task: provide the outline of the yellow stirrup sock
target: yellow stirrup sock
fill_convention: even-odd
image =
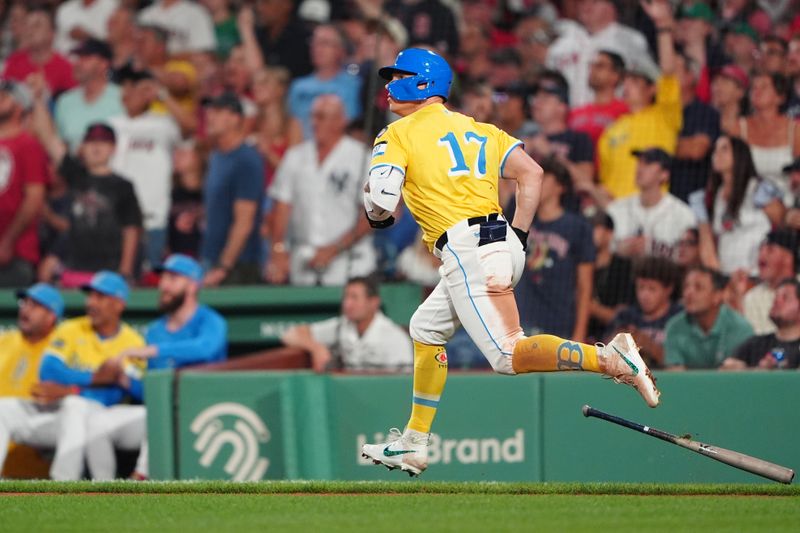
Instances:
[[[520,339],[515,345],[512,362],[513,370],[517,373],[580,370],[596,372],[601,372],[598,361],[597,348],[591,345],[575,342],[551,335],[536,335]]]
[[[412,413],[407,428],[424,433],[429,433],[437,410],[440,398],[446,383],[448,364],[444,346],[427,345],[414,341],[414,368]]]

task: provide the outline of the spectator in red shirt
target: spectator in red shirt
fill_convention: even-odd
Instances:
[[[37,227],[37,219],[44,205],[45,186],[49,180],[48,162],[43,148],[22,126],[23,116],[31,107],[32,99],[25,87],[11,80],[0,82],[0,287],[22,287],[34,282],[35,265],[39,258]]]
[[[625,66],[623,58],[613,51],[601,50],[590,65],[589,86],[594,92],[594,102],[574,109],[570,115],[569,124],[571,129],[589,134],[595,146],[606,127],[612,123],[619,117],[628,112],[628,106],[616,96],[616,90],[624,78]]]
[[[53,49],[54,34],[53,19],[47,10],[43,8],[33,8],[25,15],[24,24],[25,32],[19,49],[8,57],[3,73],[4,78],[23,82],[32,74],[39,73],[43,75],[52,98],[76,85],[72,72],[72,67],[69,61]]]

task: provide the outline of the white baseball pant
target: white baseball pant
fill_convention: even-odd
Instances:
[[[147,447],[142,443],[146,441],[146,410],[144,405],[115,405],[95,413],[88,423],[87,460],[91,477],[95,480],[111,480],[115,478],[117,469],[115,449],[130,451],[141,450],[136,468],[137,472],[147,476]]]
[[[515,375],[511,363],[514,346],[523,334],[512,289],[520,279],[526,257],[521,243],[508,224],[505,239],[480,246],[480,224],[470,225],[468,220],[462,220],[447,231],[448,242],[440,250],[434,247],[434,254],[444,262],[439,270],[441,279],[433,291],[415,312],[410,321],[410,335],[415,341],[430,345],[443,345],[451,338],[458,326],[462,325],[497,373]],[[506,220],[500,215],[497,220]]]
[[[0,398],[0,465],[4,464],[10,440],[35,447],[51,448],[55,446],[55,454],[50,471],[50,477],[55,480],[76,480],[81,478],[83,473],[86,441],[86,424],[89,417],[104,407],[100,403],[75,395],[70,395],[54,406],[43,407],[31,401],[15,398]]]

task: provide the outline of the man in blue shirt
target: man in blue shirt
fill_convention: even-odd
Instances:
[[[206,221],[201,248],[201,258],[208,268],[203,285],[212,286],[223,284],[246,284],[260,281],[259,259],[260,255],[259,220],[264,191],[264,166],[263,159],[255,148],[245,143],[243,108],[237,96],[231,93],[223,93],[208,104],[206,112],[206,129],[215,146],[209,159],[205,181],[204,202]]]
[[[348,121],[358,118],[361,114],[360,98],[361,80],[357,75],[347,72],[343,67],[346,56],[346,43],[344,34],[332,25],[324,24],[315,28],[310,43],[310,55],[314,70],[311,74],[295,79],[290,86],[287,98],[288,107],[291,114],[301,122],[305,139],[312,138],[311,109],[313,101],[322,94],[337,94],[343,102]]]
[[[166,314],[148,326],[145,336],[145,346],[124,351],[105,366],[112,367],[113,381],[127,391],[134,402],[141,403],[143,399],[142,380],[123,365],[125,359],[147,360],[147,370],[177,368],[193,364],[217,362],[227,357],[227,324],[220,314],[198,301],[198,295],[203,277],[202,267],[193,258],[179,254],[172,254],[158,270],[162,273],[159,283],[159,310]],[[147,478],[148,462],[146,440],[146,413],[144,405],[117,405],[94,414],[88,425],[89,443],[87,447],[87,455],[90,472],[93,479],[114,479],[116,472],[115,447],[127,450],[141,449],[136,469],[136,476]]]

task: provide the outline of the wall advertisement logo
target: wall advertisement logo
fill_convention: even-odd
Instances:
[[[253,410],[241,404],[232,402],[224,402],[210,406],[196,416],[190,426],[191,432],[197,436],[192,447],[200,454],[199,464],[206,468],[211,467],[219,455],[225,456],[229,453],[223,469],[233,481],[254,481],[262,479],[269,466],[269,459],[261,456],[260,449],[262,444],[270,441],[270,433],[265,423]]]

